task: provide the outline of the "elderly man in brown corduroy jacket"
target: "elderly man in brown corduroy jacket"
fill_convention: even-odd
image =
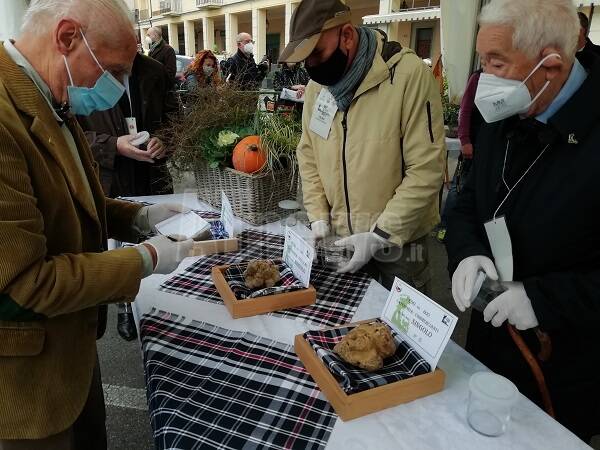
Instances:
[[[134,299],[142,278],[154,272],[170,273],[189,252],[192,242],[174,243],[164,237],[154,238],[136,247],[105,251],[108,237],[132,241],[181,209],[178,205],[144,207],[105,198],[97,177],[97,169],[84,135],[71,114],[109,107],[114,93],[122,94],[119,81],[130,69],[136,50],[135,36],[126,7],[118,0],[33,0],[25,17],[22,34],[17,41],[0,42],[0,244],[2,251],[0,262],[0,449],[88,449],[106,448],[103,395],[98,367],[95,342],[99,327],[99,307],[108,303]]]

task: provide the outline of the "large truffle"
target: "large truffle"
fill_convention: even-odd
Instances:
[[[273,287],[280,279],[280,273],[277,265],[270,261],[254,260],[249,263],[244,274],[246,286],[250,289],[260,289]]]
[[[383,368],[383,360],[395,354],[396,350],[396,344],[390,331],[386,325],[379,323],[371,323],[369,324],[362,324],[352,330],[334,347],[333,351],[336,353],[345,361],[368,371],[375,371]]]

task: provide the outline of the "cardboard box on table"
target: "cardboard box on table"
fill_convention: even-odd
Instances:
[[[313,305],[316,301],[316,291],[314,287],[310,286],[308,288],[285,293],[246,299],[238,299],[226,280],[224,273],[230,266],[216,266],[212,270],[213,282],[231,315],[234,319],[253,316],[281,310],[304,306]]]
[[[189,255],[190,257],[199,256],[206,256],[219,253],[237,252],[239,249],[239,240],[236,238],[227,238],[225,239],[215,240],[199,241],[194,243]]]
[[[337,380],[303,335],[296,335],[294,343],[296,354],[341,419],[347,421],[427,396],[442,391],[445,383],[445,372],[439,368],[435,368],[442,353],[456,324],[457,318],[434,302],[430,300],[436,307],[443,311],[444,316],[442,320],[447,327],[444,336],[440,336],[441,339],[437,354],[432,358],[425,358],[435,370],[431,372],[356,393],[348,394],[344,391]],[[384,322],[402,336],[406,338],[406,333],[401,332],[392,320],[390,312],[397,308],[397,297],[393,292],[398,286],[414,295],[424,296],[400,280],[396,279],[382,317],[325,329],[347,328],[380,320]],[[421,350],[417,346],[413,345],[414,350]],[[409,343],[414,344],[409,337]]]

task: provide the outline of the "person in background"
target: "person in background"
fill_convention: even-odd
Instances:
[[[480,127],[483,122],[481,115],[475,106],[474,102],[480,75],[483,70],[478,70],[471,75],[469,79],[462,98],[459,112],[458,127],[458,136],[461,146],[461,152],[458,159],[458,164],[452,180],[442,215],[442,220],[437,235],[437,239],[441,242],[445,240],[447,221],[447,216],[454,206],[460,191],[469,174],[471,168],[475,143]]]
[[[587,442],[600,431],[600,385],[598,381],[600,354],[600,234],[596,231],[600,217],[600,186],[598,179],[600,136],[600,103],[590,100],[600,98],[600,59],[589,53],[576,57],[580,24],[572,0],[493,0],[482,9],[476,48],[485,68],[480,77],[475,102],[485,121],[478,136],[471,174],[448,218],[448,231],[446,239],[454,300],[461,312],[470,307],[478,272],[484,273],[493,280],[500,278],[507,290],[490,302],[483,312],[472,310],[466,349],[491,370],[512,380],[523,394],[541,406],[542,400],[535,377],[511,336],[507,323],[517,329],[533,354],[537,356],[543,342],[551,342],[551,349],[539,361],[558,421]]]
[[[589,32],[589,20],[587,16],[582,12],[578,12],[578,16],[580,24],[580,28],[578,44],[578,52],[586,51],[594,54],[600,57],[600,46],[595,44],[590,40],[588,36]]]
[[[275,91],[281,91],[285,88],[286,89],[292,90],[297,92],[297,97],[301,99],[305,92],[306,86],[310,80],[308,73],[301,64],[292,64],[282,63],[281,69],[274,74],[273,85]]]
[[[184,74],[185,78],[185,87],[189,90],[194,90],[198,88],[211,87],[215,87],[221,84],[221,80],[218,61],[212,51],[208,50],[204,50],[197,53],[197,55]]]
[[[226,61],[225,67],[226,74],[226,82],[237,85],[241,90],[258,90],[269,69],[269,65],[266,57],[258,64],[255,63],[254,56],[254,42],[251,35],[247,33],[240,33],[237,37],[237,53]]]
[[[280,58],[281,62],[296,63],[304,62],[311,80],[306,88],[302,136],[297,151],[305,203],[315,241],[332,235],[342,238],[337,244],[354,250],[353,257],[339,272],[367,271],[389,289],[397,276],[424,292],[428,291],[431,279],[427,251],[427,235],[439,221],[438,197],[444,174],[445,152],[441,97],[431,72],[413,51],[390,41],[381,32],[364,27],[357,28],[352,25],[350,8],[339,0],[302,0],[291,19],[291,41]]]
[[[137,54],[134,59],[131,76],[127,79],[128,89],[114,108],[108,110],[95,112],[88,116],[78,116],[78,120],[84,131],[94,157],[100,168],[100,179],[104,193],[110,198],[159,195],[172,193],[172,181],[166,163],[173,149],[163,143],[156,133],[168,124],[168,114],[177,112],[177,104],[169,87],[168,76],[163,65],[148,57]],[[119,304],[117,327],[119,335],[127,341],[135,339],[137,334],[131,308],[126,304]],[[135,118],[137,131],[148,131],[152,138],[139,148],[130,143],[136,136],[129,134],[126,118]]]
[[[162,36],[162,31],[161,27],[152,27],[148,29],[146,36],[146,41],[149,47],[148,57],[149,56],[162,64],[165,68],[169,78],[170,88],[175,85],[177,68],[176,67],[176,54],[174,49],[168,44],[164,40]]]
[[[140,236],[155,229],[155,224],[182,211],[181,205],[143,206],[106,198],[98,179],[95,164],[84,134],[72,114],[86,115],[115,105],[125,90],[120,81],[130,72],[136,51],[136,40],[129,9],[121,0],[32,0],[24,16],[20,38],[0,43],[0,242],[3,256],[0,262],[0,431],[0,449],[46,450],[51,449],[103,450],[107,447],[104,398],[95,341],[102,335],[106,322],[106,304],[134,300],[143,278],[152,274],[173,272],[192,247],[193,242],[175,243],[165,237],[155,238],[134,247],[107,251],[108,237],[136,243]]]

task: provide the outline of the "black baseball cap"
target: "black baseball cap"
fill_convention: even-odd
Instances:
[[[290,27],[290,42],[286,47],[279,59],[280,62],[287,63],[297,63],[305,60],[313,51],[320,38],[322,32],[339,26],[347,23],[351,21],[351,13],[350,8],[339,0],[303,0],[298,6],[292,17]]]

